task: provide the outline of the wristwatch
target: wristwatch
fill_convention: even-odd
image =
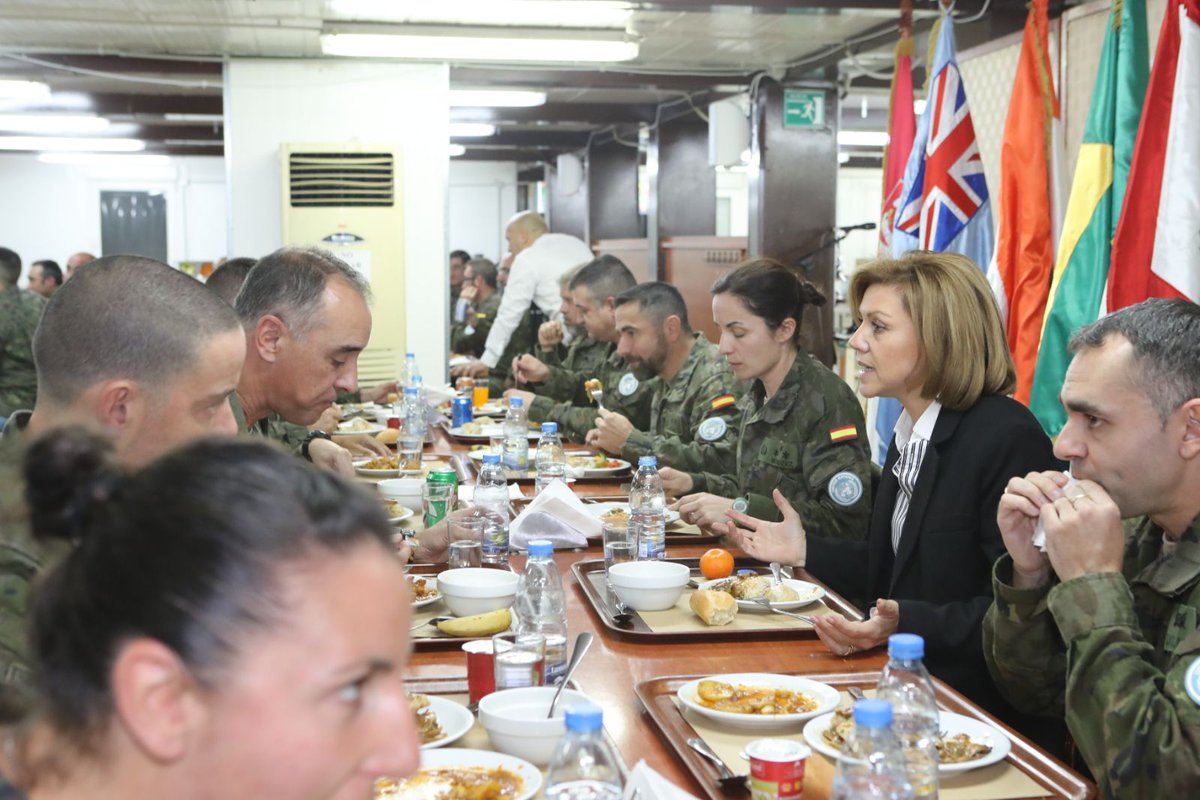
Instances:
[[[307,434],[302,443],[301,448],[301,455],[308,461],[312,461],[309,450],[311,442],[316,439],[322,439],[331,441],[331,436],[323,430],[312,430]]]

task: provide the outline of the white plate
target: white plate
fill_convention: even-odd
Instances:
[[[406,507],[402,507],[403,509],[402,513],[394,517],[389,518],[389,523],[394,525],[404,521],[412,517],[415,512],[411,509]]]
[[[599,518],[615,509],[622,509],[628,512],[629,508],[628,503],[620,502],[600,502],[598,503],[584,503],[584,510],[591,515]],[[679,511],[667,509],[665,512],[665,524],[670,525],[678,521],[680,517]]]
[[[459,439],[479,441],[480,440],[489,440],[494,437],[501,437],[503,434],[503,426],[498,424],[491,426],[484,426],[481,433],[464,433],[461,427],[450,428],[448,432],[452,436]],[[526,437],[531,441],[537,441],[540,437],[540,431],[530,430]]]
[[[691,681],[680,688],[676,694],[684,705],[694,712],[732,728],[754,731],[777,731],[791,728],[799,731],[802,722],[834,710],[840,701],[840,693],[833,687],[810,679],[794,676],[760,673],[738,673],[723,675],[715,675]],[[729,684],[753,687],[777,688],[804,693],[818,702],[817,708],[809,712],[790,714],[766,715],[742,714],[715,710],[700,704],[698,696],[698,687],[701,680],[714,680]]]
[[[629,462],[622,459],[608,459],[619,462],[617,467],[576,467],[571,465],[569,460],[572,456],[568,456],[568,469],[576,471],[582,469],[584,477],[605,477],[630,470],[632,465]]]
[[[364,434],[365,435],[374,435],[386,430],[386,426],[373,423],[367,423],[367,427],[359,429],[351,429],[349,426],[353,425],[353,421],[349,422],[340,423],[336,431],[331,432],[331,436],[347,436]],[[364,421],[363,418],[357,418]]]
[[[536,794],[541,787],[542,779],[540,770],[532,764],[522,759],[489,751],[458,748],[444,748],[421,751],[421,768],[477,767],[484,769],[504,768],[521,778],[523,785],[515,800],[528,800]],[[375,796],[376,800],[419,800],[431,796],[432,792],[423,789],[419,792],[406,793],[400,790],[384,794],[377,790]]]
[[[405,576],[409,582],[411,591],[411,585],[412,579],[418,578],[422,578],[426,580],[427,584],[432,584],[433,588],[437,589],[437,579],[435,575],[421,574],[410,574]],[[411,608],[422,608],[439,601],[442,597],[440,591],[436,596],[420,600],[414,600],[411,604]]]
[[[366,477],[382,478],[391,477],[398,477],[402,471],[398,469],[369,469],[364,467],[365,464],[376,459],[369,457],[366,458],[357,458],[353,459],[353,464],[356,474]]]
[[[507,410],[507,405],[497,400],[490,400],[482,406],[473,409],[473,414],[482,416],[497,415],[504,415]]]
[[[452,743],[467,733],[474,725],[475,717],[465,706],[442,697],[429,695],[430,708],[432,709],[445,733],[445,737],[421,745],[421,750],[430,750],[443,747]]]
[[[1011,751],[1011,741],[1002,731],[980,720],[946,711],[939,711],[939,727],[949,735],[965,733],[974,741],[992,745],[992,751],[980,758],[960,763],[939,765],[939,772],[944,774],[968,771],[1002,761]],[[840,752],[825,741],[823,733],[831,724],[834,716],[832,712],[813,718],[804,728],[804,738],[811,747],[836,762]]]
[[[783,610],[787,610],[804,607],[822,599],[826,593],[825,589],[815,584],[806,581],[783,578],[782,583],[794,589],[800,596],[796,601],[771,602],[771,607]],[[765,613],[769,611],[765,606],[751,600],[736,599],[740,610],[753,612],[760,611]],[[708,581],[699,584],[697,589],[707,589],[728,579]]]

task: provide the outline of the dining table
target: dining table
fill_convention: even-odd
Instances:
[[[687,720],[674,713],[669,701],[656,707],[656,693],[681,683],[683,678],[736,673],[790,673],[818,677],[836,685],[858,682],[871,687],[887,660],[884,647],[845,656],[835,655],[809,630],[776,630],[733,637],[657,637],[616,630],[579,581],[580,569],[603,557],[597,544],[583,549],[556,552],[555,559],[563,578],[569,639],[586,630],[595,634],[594,643],[574,675],[573,683],[603,709],[605,728],[628,767],[642,760],[671,782],[695,796],[724,800],[750,795],[716,788],[701,759],[691,757],[678,740],[688,729]],[[1012,758],[1040,787],[1024,797],[1095,797],[1095,785],[943,684],[936,682],[943,706],[978,718],[1004,730],[1014,743]],[[466,690],[466,657],[460,647],[417,647],[409,662],[407,678],[414,690]],[[443,428],[436,428],[424,458],[448,460],[458,470],[461,482],[473,482],[475,470],[468,455],[472,443],[456,440]],[[605,480],[578,481],[574,491],[583,501],[627,499],[629,474]],[[740,557],[744,555],[729,543],[714,545],[711,537],[694,545],[677,536],[667,544],[667,559],[696,559],[712,546],[721,546]],[[514,552],[509,565],[519,573],[525,558]],[[794,577],[820,583],[815,577],[796,569]],[[533,494],[532,483],[522,487],[527,501]],[[810,800],[825,800],[818,793],[804,794]],[[852,608],[838,597],[838,608]],[[442,567],[435,565],[423,567],[433,572]]]

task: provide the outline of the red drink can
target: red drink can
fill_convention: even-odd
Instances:
[[[800,742],[782,739],[760,739],[752,742],[744,749],[751,765],[750,784],[752,800],[799,800],[803,798],[806,761],[811,754],[811,748]]]

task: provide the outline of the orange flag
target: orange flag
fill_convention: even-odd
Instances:
[[[1048,54],[1048,0],[1031,0],[1020,55],[1004,131],[1001,153],[997,243],[994,266],[988,270],[999,307],[1006,320],[1007,336],[1017,369],[1016,399],[1028,406],[1054,262],[1052,126],[1060,114]]]

